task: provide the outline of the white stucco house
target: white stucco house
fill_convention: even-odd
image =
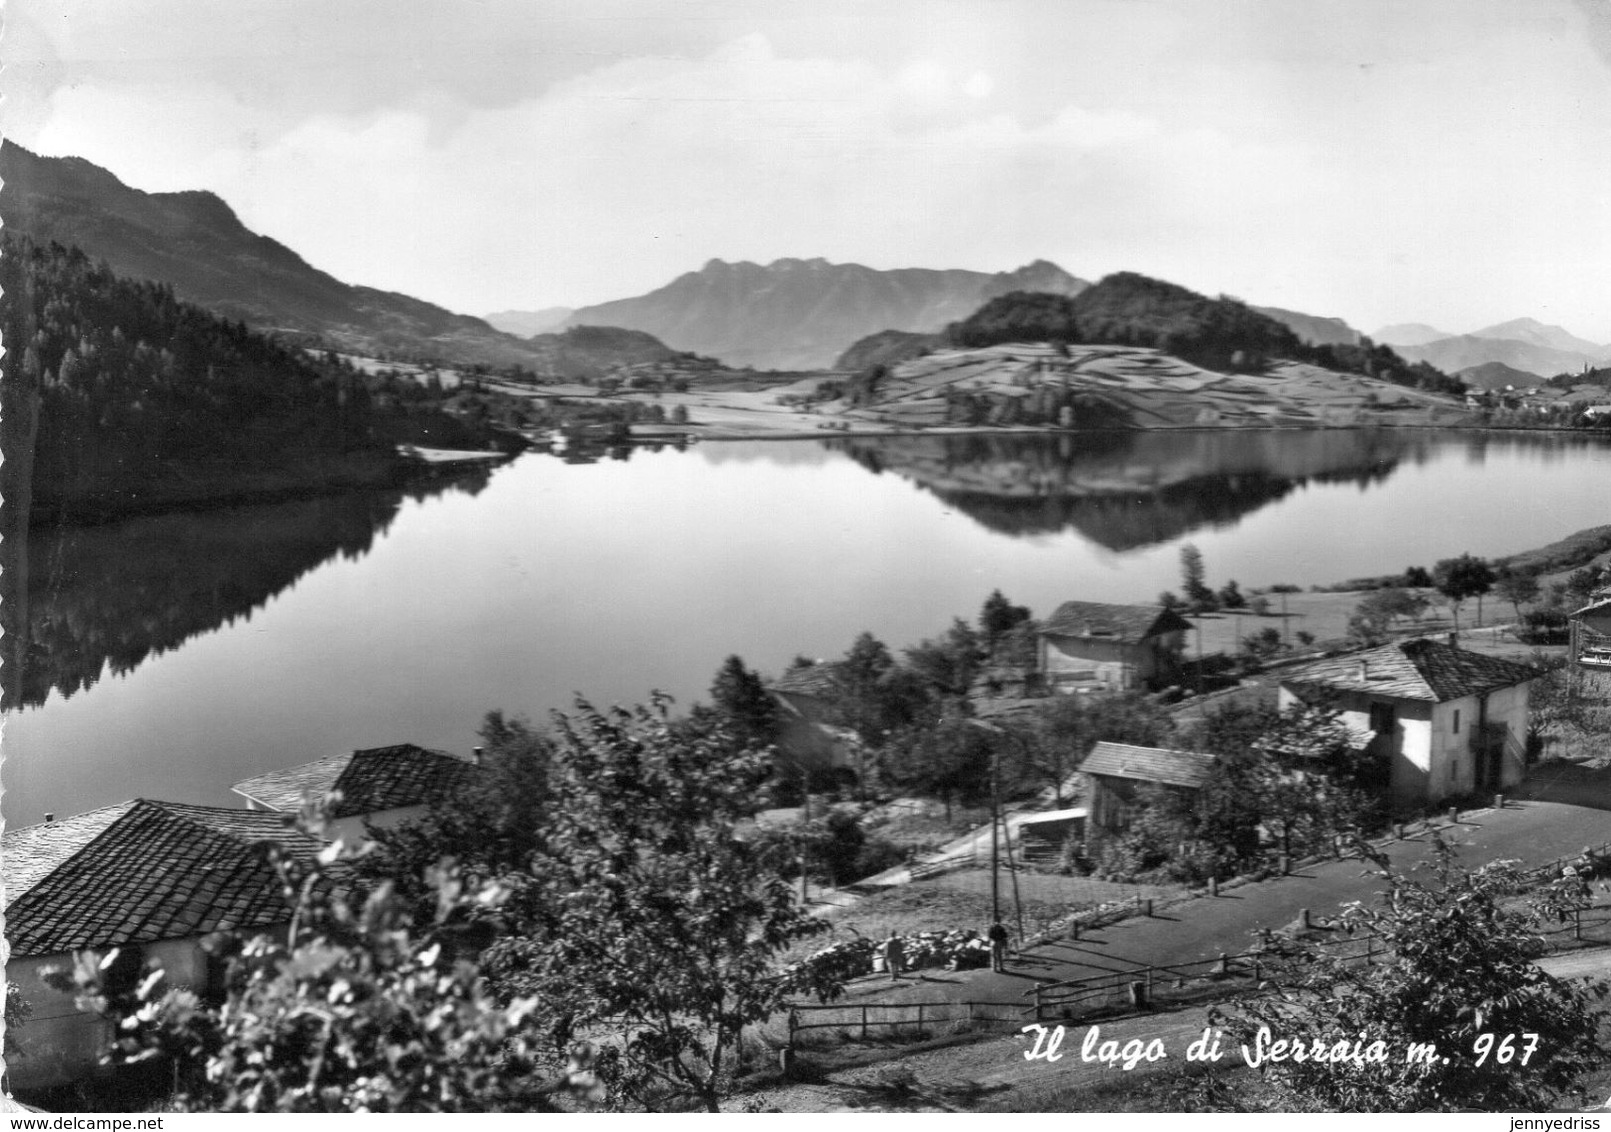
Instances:
[[[0,846],[5,892],[5,930],[12,949],[5,971],[33,1012],[8,1038],[7,1076],[10,1089],[29,1091],[66,1085],[95,1073],[112,1039],[111,1025],[98,1015],[77,1009],[72,992],[53,989],[43,977],[51,968],[70,972],[76,953],[119,951],[117,960],[102,973],[108,989],[131,989],[150,969],[163,969],[169,986],[190,988],[204,997],[221,989],[222,971],[201,944],[209,934],[228,931],[283,932],[291,917],[278,877],[265,852],[265,844],[278,844],[293,856],[309,861],[322,844],[293,828],[287,815],[136,799],[75,816],[6,832]]]
[[[408,743],[348,752],[266,774],[235,784],[231,789],[245,800],[248,809],[296,814],[308,799],[319,800],[334,792],[341,796],[330,812],[329,835],[352,843],[363,838],[366,824],[383,829],[422,816],[432,802],[442,800],[476,773],[477,764],[452,754]]]
[[[1530,686],[1539,674],[1526,665],[1462,649],[1440,640],[1414,639],[1322,660],[1290,671],[1280,680],[1280,704],[1283,709],[1299,703],[1328,704],[1342,710],[1344,722],[1362,739],[1370,753],[1388,758],[1393,801],[1401,803],[1436,802],[1454,795],[1499,791],[1520,781],[1526,773]]]

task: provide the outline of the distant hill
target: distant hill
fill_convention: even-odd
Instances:
[[[852,344],[834,363],[834,369],[852,372],[860,372],[874,365],[892,366],[920,355],[945,343],[944,334],[929,334],[892,330],[886,330],[868,336]]]
[[[625,326],[650,332],[674,348],[717,357],[731,365],[790,370],[830,368],[850,345],[873,333],[889,330],[931,333],[971,313],[989,298],[1020,289],[1075,295],[1089,285],[1048,262],[1039,260],[1015,271],[995,274],[963,270],[900,269],[884,271],[855,264],[836,264],[820,259],[781,259],[765,266],[750,262],[729,263],[716,259],[648,294],[578,309],[567,323]]]
[[[1489,362],[1458,371],[1455,375],[1471,386],[1487,390],[1501,390],[1509,386],[1528,388],[1542,384],[1545,376],[1514,368],[1500,362]]]
[[[1611,355],[1611,348],[1578,337],[1559,326],[1545,324],[1531,318],[1524,317],[1480,329],[1472,332],[1473,337],[1522,341],[1538,347],[1570,353],[1580,354],[1589,359],[1604,359]]]
[[[535,311],[510,310],[492,313],[484,316],[484,320],[498,330],[521,337],[529,337],[557,330],[562,326],[567,318],[575,312],[573,307],[551,307]]]
[[[1448,333],[1423,323],[1402,323],[1382,327],[1372,337],[1376,342],[1396,347],[1405,346],[1419,346],[1441,339],[1451,337]]]
[[[309,264],[285,245],[247,229],[223,199],[204,191],[148,193],[125,185],[109,171],[79,157],[41,157],[7,140],[0,148],[0,175],[4,180],[3,220],[8,231],[45,243],[79,247],[123,277],[170,283],[177,297],[259,329],[304,332],[349,353],[501,366],[526,364],[532,359],[528,346],[484,322],[402,294],[347,284]]]
[[[1441,339],[1424,345],[1396,347],[1407,358],[1425,361],[1448,372],[1456,372],[1496,362],[1515,369],[1548,376],[1579,371],[1594,360],[1581,353],[1557,349],[1521,340],[1463,335]]]
[[[1275,307],[1256,306],[1252,309],[1285,325],[1304,341],[1312,345],[1338,344],[1343,345],[1359,345],[1362,335],[1342,319],[1310,315]]]

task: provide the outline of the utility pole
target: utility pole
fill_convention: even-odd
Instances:
[[[993,746],[992,750],[991,769],[992,817],[991,830],[991,886],[992,924],[1000,922],[999,869],[999,845],[998,834],[1000,818],[999,803],[999,753]],[[979,724],[987,730],[997,730],[986,725]]]

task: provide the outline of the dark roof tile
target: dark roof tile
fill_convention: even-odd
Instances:
[[[1078,769],[1083,773],[1199,789],[1206,780],[1214,762],[1211,756],[1195,752],[1145,747],[1104,741],[1096,744]]]
[[[1525,683],[1537,678],[1539,673],[1525,665],[1452,646],[1444,642],[1427,639],[1413,639],[1318,661],[1290,671],[1282,677],[1282,684],[1326,688],[1339,691],[1362,692],[1391,698],[1436,702],[1442,702]]]
[[[1062,604],[1041,625],[1040,634],[1092,639],[1114,640],[1124,644],[1136,644],[1150,637],[1173,631],[1185,631],[1193,628],[1190,622],[1176,613],[1161,606],[1141,605],[1123,605],[1091,602],[1071,601]]]
[[[109,821],[50,823],[79,832],[76,847],[57,840],[50,848],[56,864],[39,876],[38,826],[5,834],[0,854],[13,896],[6,910],[6,932],[17,957],[187,937],[232,928],[266,927],[288,919],[279,878],[268,859],[265,846],[273,843],[306,862],[322,848],[319,842],[287,825],[283,815],[139,800],[108,808],[116,812]],[[14,846],[35,850],[21,859],[26,888],[16,880]]]

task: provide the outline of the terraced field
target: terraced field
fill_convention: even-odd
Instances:
[[[1344,427],[1371,422],[1426,426],[1465,423],[1471,415],[1455,400],[1361,376],[1334,372],[1307,364],[1280,362],[1261,375],[1227,374],[1205,370],[1154,349],[1113,346],[1072,346],[1064,352],[1046,344],[1009,344],[977,349],[940,351],[900,364],[883,382],[874,403],[857,408],[837,407],[845,417],[894,424],[938,426],[948,422],[948,397],[981,395],[997,403],[1066,392],[1093,395],[1123,411],[1134,428],[1238,427]]]

